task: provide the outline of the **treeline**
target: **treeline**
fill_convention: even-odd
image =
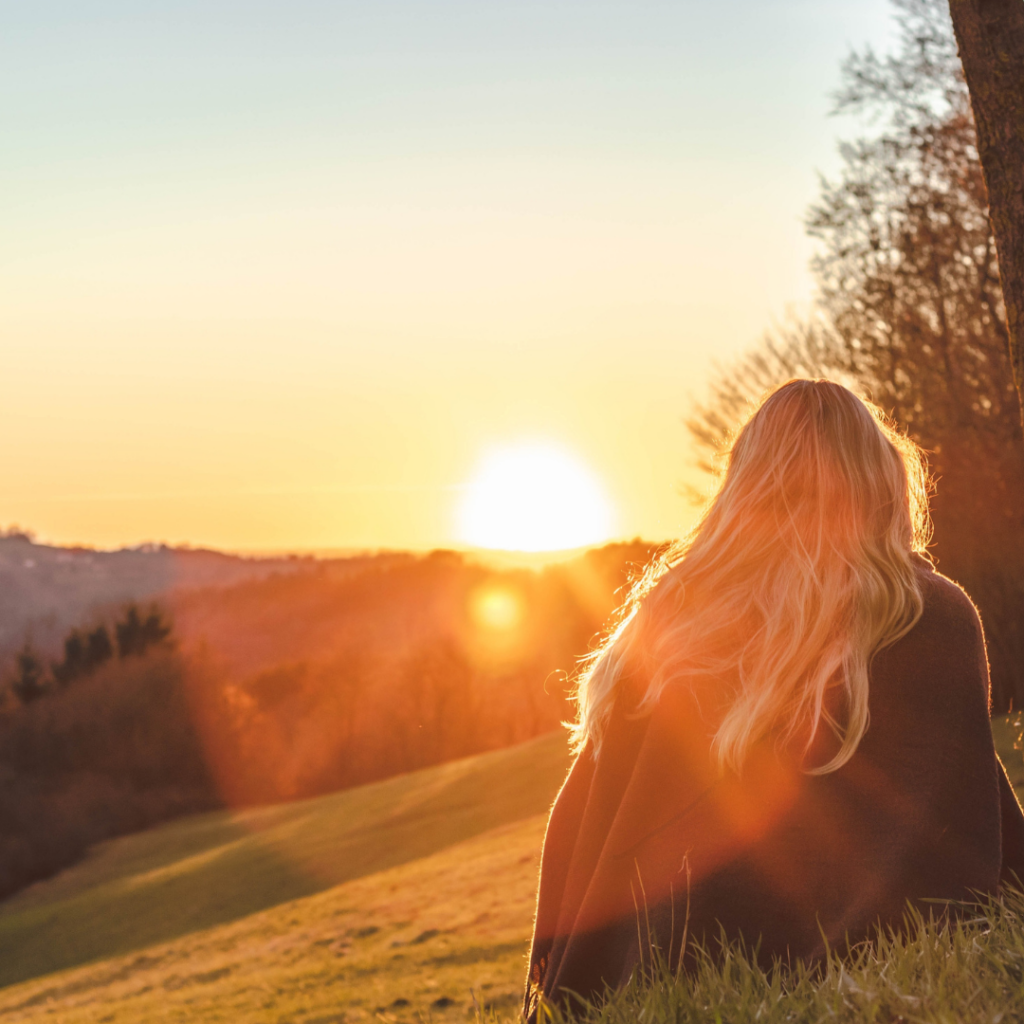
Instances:
[[[148,826],[184,811],[215,806],[217,801],[187,698],[186,668],[175,652],[171,626],[158,606],[143,611],[133,603],[113,623],[95,622],[87,628],[71,630],[63,640],[61,657],[48,661],[27,642],[17,654],[0,709],[0,897],[68,865],[97,840]]]
[[[48,675],[44,660],[33,648],[28,639],[15,658],[15,671],[9,683],[9,691],[23,704],[31,703],[56,687],[63,687],[80,678],[91,674],[114,657],[126,658],[143,654],[151,647],[167,643],[172,629],[155,604],[144,615],[134,602],[127,605],[122,619],[113,625],[113,640],[106,624],[100,623],[88,629],[72,629],[63,642],[63,659],[50,662]]]
[[[309,796],[514,743],[557,727],[570,714],[569,676],[621,598],[621,590],[653,553],[653,547],[639,543],[607,547],[542,571],[494,571],[446,551],[425,556],[387,555],[322,563],[307,570],[179,596],[169,610],[128,608],[114,625],[72,631],[48,665],[34,652],[38,691],[26,700],[13,696],[22,666],[15,669],[10,696],[0,708],[0,898],[73,862],[93,843],[185,813],[221,806],[269,802]]]
[[[186,662],[176,652],[160,646],[139,657],[111,660],[76,683],[24,705],[7,706],[0,720],[0,898],[74,863],[91,845],[111,837],[141,829],[180,814],[221,805],[207,767],[206,758],[188,696],[195,681]]]

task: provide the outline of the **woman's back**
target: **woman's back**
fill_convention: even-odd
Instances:
[[[545,842],[529,983],[541,993],[592,996],[626,980],[654,944],[675,964],[685,957],[684,942],[743,937],[764,957],[809,957],[902,921],[908,900],[969,900],[976,892],[994,892],[1010,870],[1024,878],[1024,817],[994,753],[988,715],[988,672],[981,623],[969,598],[921,557],[929,535],[926,474],[920,450],[886,423],[881,413],[836,383],[794,380],[768,396],[737,436],[721,486],[694,532],[637,586],[620,622],[581,676],[576,740],[581,753],[553,809]]]
[[[877,924],[900,925],[909,900],[971,900],[977,892],[994,892],[1007,870],[1024,874],[1024,821],[993,750],[988,713],[988,674],[980,622],[966,594],[920,561],[925,611],[911,632],[876,657],[871,670],[870,727],[852,758],[834,773],[811,775],[799,760],[762,741],[753,751],[741,775],[718,775],[710,756],[711,734],[690,694],[667,690],[652,714],[636,718],[617,706],[597,760],[583,751],[554,807],[546,836],[530,981],[548,995],[567,991],[590,997],[624,982],[655,943],[674,965],[679,959],[685,930],[687,942],[716,942],[720,926],[729,938],[745,937],[764,959],[814,956],[866,936]]]

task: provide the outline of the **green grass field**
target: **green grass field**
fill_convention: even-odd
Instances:
[[[346,1021],[464,1021],[478,1010],[512,1016],[520,999],[545,813],[570,763],[563,734],[551,734],[527,744],[308,801],[258,810],[197,816],[105,844],[74,868],[19,894],[0,908],[0,1021],[117,1022],[156,1021],[318,1024]],[[997,744],[1016,784],[1024,782],[1020,718],[994,722]]]

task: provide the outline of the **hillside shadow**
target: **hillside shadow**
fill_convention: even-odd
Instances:
[[[132,952],[242,917],[430,854],[495,827],[547,811],[570,763],[564,733],[556,733],[513,747],[319,798],[241,812],[200,815],[102,845],[82,864],[0,905],[0,986],[90,962]]]

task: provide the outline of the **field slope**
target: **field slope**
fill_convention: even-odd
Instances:
[[[223,924],[429,855],[498,827],[545,813],[564,778],[569,762],[565,736],[561,731],[524,744],[315,799],[244,811],[199,815],[101,845],[84,862],[52,879],[27,889],[0,906],[0,986],[135,950]]]
[[[563,734],[553,734],[524,745],[303,803],[246,812],[200,816],[107,844],[76,868],[0,906],[0,968],[8,985],[0,993],[0,1024],[45,1020],[71,1024],[117,1024],[142,1021],[249,1024],[351,1024],[357,1022],[461,1024],[480,1010],[513,1019],[521,994],[545,813],[569,763]],[[1017,714],[993,722],[997,745],[1017,785],[1024,781],[1024,720]]]
[[[489,831],[429,856],[249,916],[132,953],[28,981],[0,990],[0,1023],[58,1021],[62,1024],[133,1024],[156,1021],[178,1024],[335,1024],[359,1022],[463,1024],[477,1007],[511,1016],[521,997],[545,814]]]

